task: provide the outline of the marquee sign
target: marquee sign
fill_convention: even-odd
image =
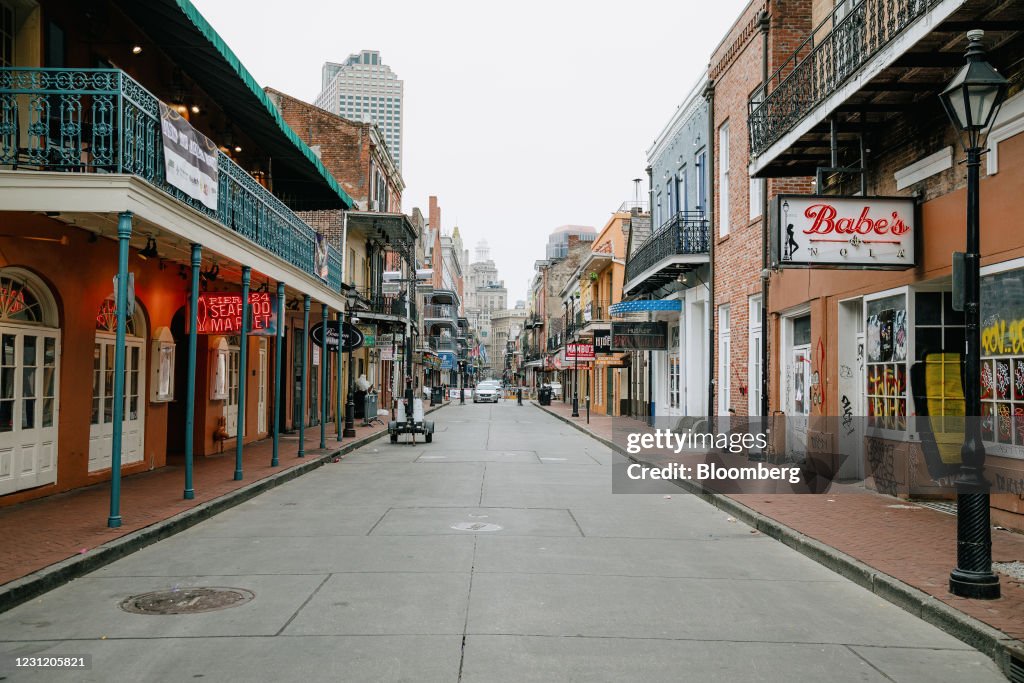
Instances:
[[[195,316],[197,334],[233,335],[241,333],[242,307],[242,297],[240,293],[200,293]],[[250,318],[248,334],[262,336],[274,336],[277,332],[277,296],[264,292],[250,292],[249,297]]]
[[[611,326],[612,346],[613,350],[666,350],[668,346],[668,336],[667,323],[663,321],[655,322],[612,322]]]
[[[915,267],[915,244],[918,225],[915,200],[911,198],[887,197],[844,197],[811,195],[780,195],[773,200],[772,256],[775,264],[783,268],[810,268],[817,267],[891,270]]]

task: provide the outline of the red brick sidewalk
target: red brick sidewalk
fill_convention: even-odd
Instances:
[[[814,539],[927,594],[1015,639],[1024,640],[1024,583],[1001,574],[1002,598],[991,601],[976,601],[956,597],[948,592],[949,573],[956,565],[956,517],[861,488],[857,493],[821,494],[741,494],[728,496],[733,500],[810,538]],[[1024,535],[993,529],[993,560],[997,562],[1024,561]],[[589,426],[583,411],[580,418],[570,418],[571,406],[556,401],[548,410],[607,440],[612,440],[612,417],[592,414]],[[643,422],[635,421],[639,431],[648,428]]]
[[[110,486],[108,482],[0,509],[0,537],[3,541],[3,551],[0,555],[0,584],[4,584],[94,548],[280,472],[299,466],[339,448],[365,439],[384,430],[382,426],[365,427],[356,425],[356,439],[345,439],[339,445],[333,424],[327,424],[327,450],[319,450],[320,426],[307,429],[305,439],[306,457],[298,459],[298,434],[282,435],[278,467],[271,467],[272,439],[251,443],[243,449],[243,481],[234,481],[235,453],[233,448],[215,456],[196,458],[193,481],[195,500],[183,500],[184,465],[180,457],[164,468],[123,478],[120,510],[124,525],[117,529],[107,528],[110,500]]]

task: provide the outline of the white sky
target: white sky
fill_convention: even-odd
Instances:
[[[234,0],[192,0],[262,86],[270,86],[311,102],[320,91],[321,65],[367,48],[380,51],[382,60],[405,82],[403,211],[419,206],[426,216],[428,195],[438,195],[445,232],[457,224],[472,257],[475,244],[485,237],[512,302],[525,298],[527,284],[552,229],[565,224],[591,225],[599,230],[622,201],[634,199],[633,178],[644,177],[640,198],[646,199],[645,153],[708,64],[709,55],[746,4],[744,0],[627,0],[623,1],[523,0],[503,6],[490,2],[388,0],[384,2],[333,2],[329,0],[291,0],[268,11],[256,11],[257,3]]]

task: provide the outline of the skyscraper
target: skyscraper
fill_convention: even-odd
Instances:
[[[402,150],[404,84],[388,66],[382,63],[378,51],[364,50],[359,53],[350,55],[343,63],[326,62],[322,69],[322,90],[314,102],[316,106],[349,119],[375,122],[382,131],[388,148],[397,165],[401,168],[403,155]]]

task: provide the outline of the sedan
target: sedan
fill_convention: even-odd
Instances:
[[[476,386],[473,396],[473,403],[484,402],[490,402],[497,403],[501,396],[500,386],[496,383],[490,382],[482,382]]]

